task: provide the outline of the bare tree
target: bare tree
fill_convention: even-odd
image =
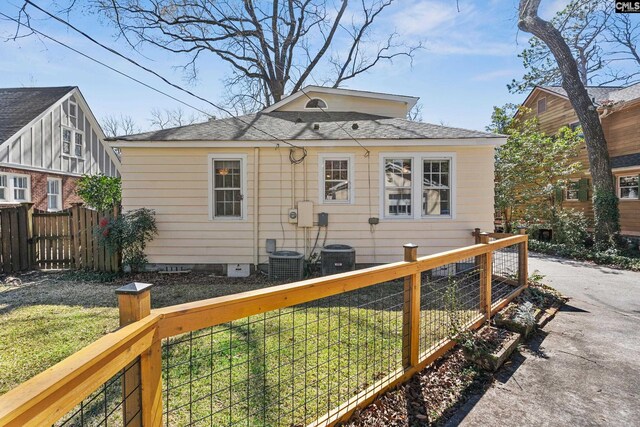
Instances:
[[[325,80],[335,87],[371,69],[383,61],[391,61],[400,57],[412,59],[422,43],[406,44],[394,31],[381,42],[374,35],[375,24],[396,0],[362,0],[349,8],[349,0],[275,0],[271,2],[227,0],[193,0],[177,2],[173,0],[92,0],[98,10],[114,23],[120,33],[136,50],[149,45],[184,57],[183,69],[189,79],[196,79],[203,72],[199,69],[200,59],[207,55],[214,55],[229,64],[232,71],[225,81],[231,108],[244,111],[264,107],[280,100],[287,93],[297,91],[310,81]]]
[[[551,23],[540,18],[538,12],[541,0],[520,0],[518,27],[522,30],[531,33],[545,43],[556,61],[562,80],[562,85],[578,117],[583,130],[589,161],[590,171],[594,188],[594,195],[593,202],[595,222],[595,236],[596,244],[603,248],[615,244],[620,230],[618,205],[607,146],[604,134],[597,111],[588,94],[580,75],[580,71],[571,49],[565,40],[561,32]]]
[[[164,110],[153,108],[150,114],[151,116],[148,120],[153,129],[164,129],[174,127],[186,126],[201,121],[206,120],[205,116],[193,113],[189,114],[185,113],[180,107],[173,109],[164,109]]]
[[[640,74],[640,58],[637,54],[637,44],[640,39],[639,23],[634,24],[629,15],[614,13],[613,6],[609,0],[573,0],[549,22],[560,31],[576,62],[581,80],[584,85],[593,84],[626,84],[636,81]],[[545,43],[536,36],[528,40],[529,46],[519,55],[527,72],[520,81],[513,80],[507,87],[513,92],[524,92],[538,85],[561,85],[562,74],[551,51]]]
[[[424,107],[422,103],[418,102],[414,106],[407,114],[407,119],[413,121],[422,122],[423,120],[423,107]]]
[[[120,114],[119,116],[111,115],[105,116],[101,121],[101,126],[104,132],[107,137],[113,137],[132,134],[139,133],[140,129],[131,116]]]

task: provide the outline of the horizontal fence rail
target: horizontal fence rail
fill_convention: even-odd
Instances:
[[[502,236],[493,242],[488,234],[476,232],[477,245],[418,258],[415,245],[405,245],[405,260],[387,265],[163,308],[150,311],[150,285],[132,283],[118,292],[122,328],[106,336],[53,367],[0,397],[0,425],[168,425],[267,425],[271,426],[332,425],[346,419],[357,409],[370,403],[381,393],[407,379],[453,347],[455,331],[478,328],[527,286],[527,235]]]

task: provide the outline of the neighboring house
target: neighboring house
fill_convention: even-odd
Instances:
[[[311,86],[291,95],[258,113],[117,138],[110,145],[121,149],[124,210],[146,207],[156,210],[159,234],[146,249],[150,263],[191,265],[262,264],[268,262],[267,239],[275,239],[277,250],[296,250],[308,256],[324,244],[341,243],[355,247],[358,264],[384,263],[402,260],[402,245],[411,242],[419,245],[421,256],[474,243],[470,231],[476,227],[491,231],[493,224],[494,147],[507,141],[502,135],[409,121],[404,118],[419,98],[361,91]],[[317,226],[320,212],[328,213],[328,227]],[[290,209],[298,208],[296,221],[289,218]],[[291,149],[287,142],[305,149],[306,157],[302,148]]]
[[[68,87],[18,88],[0,88],[0,205],[32,202],[35,208],[41,210],[56,211],[70,207],[71,203],[81,201],[75,193],[78,178],[85,174],[103,174],[109,176],[119,176],[119,160],[111,148],[104,145],[104,134],[78,88]]]
[[[623,235],[632,236],[640,236],[640,193],[639,189],[640,163],[640,83],[627,87],[586,87],[598,110],[608,147],[619,200],[621,230]],[[578,119],[562,87],[535,87],[522,105],[528,109],[528,116],[538,116],[540,129],[547,134],[555,134],[562,126],[579,127]],[[582,171],[574,176],[561,196],[563,205],[584,211],[588,216],[593,217],[592,202],[592,186],[590,181],[588,157],[585,144],[580,149],[578,159],[583,165]]]

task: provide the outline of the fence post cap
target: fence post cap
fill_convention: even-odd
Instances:
[[[144,292],[149,290],[154,285],[149,283],[133,282],[116,289],[115,292],[116,294],[133,295],[137,295]]]
[[[416,244],[411,243],[407,243],[402,246],[405,248],[416,248],[419,246]]]

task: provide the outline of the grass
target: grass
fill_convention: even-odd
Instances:
[[[175,337],[165,341],[163,347],[163,366],[164,406],[170,425],[198,424],[215,425],[234,423],[245,425],[298,425],[308,423],[402,366],[402,283],[390,282],[299,306],[284,309]],[[144,281],[156,284],[152,291],[152,307],[160,307],[274,285],[263,278],[229,279],[202,274],[174,275],[147,274],[125,279],[73,273],[31,273],[20,277],[24,283],[20,286],[0,286],[0,395],[116,328],[119,323],[115,289],[129,281]],[[422,312],[422,350],[446,338],[449,332],[446,322],[448,314],[431,300]],[[103,412],[101,407],[118,405],[121,384],[115,380],[100,402],[100,390],[85,408],[85,414]],[[477,310],[462,307],[456,315],[470,319],[477,315]],[[110,421],[115,421],[122,413],[116,406]],[[100,284],[93,279],[113,281]],[[467,285],[465,296],[472,299]]]

